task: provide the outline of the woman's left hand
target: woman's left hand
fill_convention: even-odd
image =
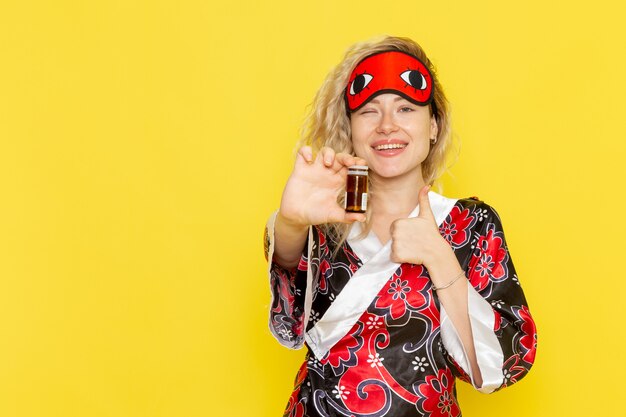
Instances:
[[[455,258],[451,247],[440,234],[428,197],[429,186],[424,186],[419,192],[419,216],[412,218],[398,219],[393,222],[390,229],[392,243],[390,259],[394,262],[401,263],[422,264],[428,268],[440,262],[444,262],[451,256]]]

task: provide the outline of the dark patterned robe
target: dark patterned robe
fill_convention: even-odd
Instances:
[[[465,352],[434,291],[426,267],[411,264],[391,265],[391,273],[382,277],[380,289],[370,294],[364,310],[353,311],[352,301],[364,296],[359,285],[347,285],[353,278],[353,284],[366,281],[356,273],[367,264],[353,248],[362,243],[354,240],[344,243],[333,259],[332,254],[335,248],[318,227],[311,227],[307,244],[298,268],[287,270],[270,261],[269,268],[272,301],[270,315],[270,329],[279,342],[290,348],[308,347],[307,357],[297,374],[294,388],[285,412],[286,416],[460,416],[461,412],[456,398],[455,377],[472,384],[471,372]],[[429,197],[441,234],[451,246],[469,281],[469,312],[477,357],[484,383],[480,390],[488,393],[505,387],[521,379],[529,370],[534,360],[537,340],[535,325],[530,313],[507,247],[500,219],[493,208],[475,198],[452,200],[430,191]],[[334,330],[342,325],[347,331],[338,340],[327,343],[326,350],[314,343],[317,327]],[[271,258],[273,251],[273,217],[266,228],[266,252]],[[322,327],[325,318],[344,312],[355,320],[337,324],[331,319]]]

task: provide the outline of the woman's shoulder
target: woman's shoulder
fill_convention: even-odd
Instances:
[[[474,213],[479,214],[483,214],[479,217],[483,217],[486,215],[499,217],[496,210],[490,205],[476,196],[474,196],[463,198],[452,198],[432,191],[429,193],[431,205],[436,216],[442,212],[454,216],[463,213],[467,216]]]
[[[461,198],[457,199],[455,204],[450,213],[451,219],[449,220],[453,220],[456,218],[473,218],[477,220],[476,223],[481,223],[487,219],[500,221],[500,216],[494,207],[476,196],[470,196],[472,197]]]
[[[492,206],[491,206],[483,200],[476,196],[470,196],[472,197],[461,198],[457,200],[457,203],[463,207],[467,208],[474,207],[478,207],[488,209],[486,208],[494,210]]]

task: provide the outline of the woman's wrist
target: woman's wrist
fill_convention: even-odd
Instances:
[[[457,258],[449,244],[442,239],[442,246],[434,251],[429,262],[425,265],[427,269],[435,287],[440,287],[446,285],[451,280],[463,272]]]
[[[287,216],[284,216],[280,210],[278,210],[276,218],[276,222],[280,222],[281,226],[286,229],[288,229],[292,232],[297,234],[303,231],[308,229],[309,225],[307,224],[303,224]]]

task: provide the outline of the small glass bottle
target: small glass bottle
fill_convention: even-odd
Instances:
[[[364,213],[367,208],[368,178],[368,166],[355,165],[348,168],[348,171],[345,198],[345,210],[348,212]]]

